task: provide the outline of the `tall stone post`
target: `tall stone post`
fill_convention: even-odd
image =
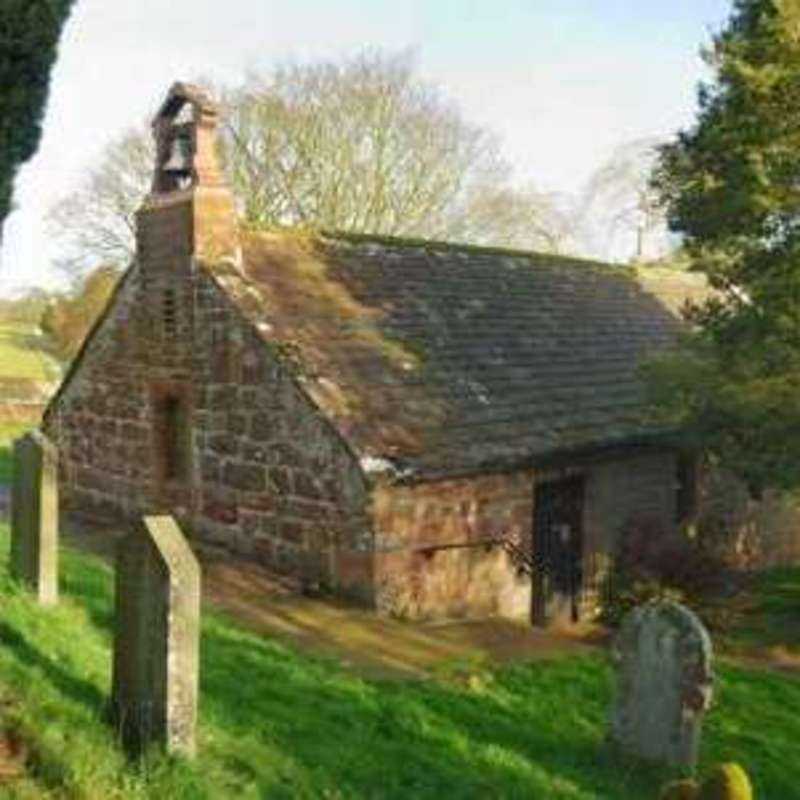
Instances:
[[[12,493],[11,576],[32,588],[41,604],[53,604],[58,600],[58,532],[57,449],[39,430],[33,430],[14,442],[14,471]]]
[[[124,748],[131,756],[138,756],[152,743],[162,743],[167,751],[189,757],[194,755],[197,708],[200,607],[200,572],[197,560],[173,518],[169,516],[146,516],[120,543],[117,557],[115,626],[112,685],[112,718],[121,735]]]

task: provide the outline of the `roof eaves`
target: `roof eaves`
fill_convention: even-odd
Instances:
[[[374,462],[387,462],[387,469],[374,472],[389,484],[404,485],[476,477],[483,475],[541,469],[549,469],[578,463],[585,464],[608,459],[618,455],[644,451],[671,449],[687,449],[690,445],[678,429],[663,430],[623,437],[617,440],[607,440],[601,443],[559,448],[540,453],[529,454],[522,456],[498,457],[461,468],[440,468],[404,463],[397,459],[372,458]]]

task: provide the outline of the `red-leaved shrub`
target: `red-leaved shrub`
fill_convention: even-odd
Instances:
[[[648,517],[634,517],[629,520],[620,533],[614,566],[606,582],[603,620],[614,625],[631,607],[652,599],[666,598],[691,602],[722,593],[726,585],[728,570],[723,562],[684,530],[676,528],[666,529],[658,520]]]

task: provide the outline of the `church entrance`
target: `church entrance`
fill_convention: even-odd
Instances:
[[[545,481],[536,485],[534,503],[533,537],[532,606],[532,624],[545,626],[570,624],[578,621],[583,577],[583,516],[585,480],[582,475]]]

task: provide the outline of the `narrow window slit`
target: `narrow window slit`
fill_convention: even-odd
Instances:
[[[162,308],[162,318],[164,333],[168,336],[174,336],[177,328],[177,304],[174,290],[170,288],[164,289]]]
[[[156,410],[157,416],[158,447],[161,466],[161,475],[165,481],[187,481],[190,471],[190,440],[189,417],[186,399],[176,394],[162,396],[158,402]]]

